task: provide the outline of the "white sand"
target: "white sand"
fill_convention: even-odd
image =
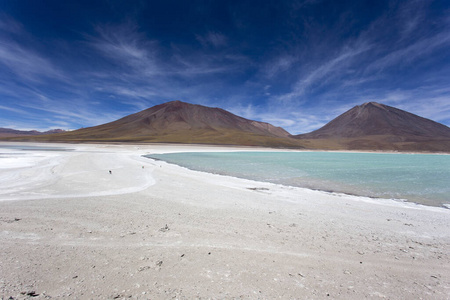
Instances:
[[[389,201],[332,194],[197,172],[140,157],[144,154],[180,151],[230,151],[238,148],[197,146],[157,145],[61,145],[56,146],[77,149],[71,152],[29,152],[24,156],[0,157],[0,295],[3,299],[37,297],[90,299],[135,298],[143,299],[242,298],[267,299],[361,299],[365,298],[412,299],[450,299],[450,210]]]

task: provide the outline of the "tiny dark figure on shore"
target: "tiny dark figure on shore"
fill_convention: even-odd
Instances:
[[[112,172],[113,171],[109,170],[109,173],[112,174]]]

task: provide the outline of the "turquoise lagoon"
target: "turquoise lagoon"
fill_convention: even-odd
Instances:
[[[310,152],[212,152],[210,153],[178,153],[149,155],[148,157],[161,160],[194,170],[286,185],[363,196],[403,200],[431,206],[445,206],[450,208],[450,155],[375,153]]]

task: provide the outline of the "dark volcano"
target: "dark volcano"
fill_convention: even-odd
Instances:
[[[222,109],[190,104],[179,101],[174,101],[161,104],[106,124],[55,135],[37,137],[36,140],[84,142],[152,142],[187,143],[220,144],[270,146],[299,146],[299,141],[289,138],[289,133],[283,129],[267,123],[249,120],[235,115]]]
[[[309,140],[312,145],[323,148],[376,150],[397,150],[420,151],[450,151],[450,128],[444,125],[393,107],[373,102],[369,102],[351,109],[333,120],[321,128],[313,132],[294,136],[296,139]]]

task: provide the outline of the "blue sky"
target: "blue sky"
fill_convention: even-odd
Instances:
[[[0,127],[45,130],[55,128],[74,129],[102,124],[167,101],[177,100],[214,107],[220,107],[247,118],[272,123],[296,134],[312,131],[354,106],[370,101],[382,102],[450,126],[450,1],[399,1],[327,1],[313,0],[291,1],[170,1],[120,1],[106,0],[74,1],[6,0],[0,2]]]

